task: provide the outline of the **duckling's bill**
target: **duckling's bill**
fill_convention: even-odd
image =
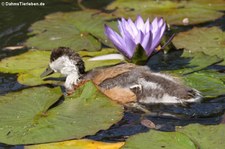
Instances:
[[[41,78],[45,77],[54,73],[54,70],[51,69],[49,65],[44,72],[40,75]]]

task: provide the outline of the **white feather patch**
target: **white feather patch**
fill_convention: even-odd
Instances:
[[[108,54],[106,55],[98,56],[88,59],[88,61],[94,61],[109,60],[124,60],[125,59],[123,55],[119,54]]]
[[[56,72],[58,72],[65,76],[67,76],[66,81],[64,85],[65,85],[65,88],[71,90],[75,84],[76,86],[79,81],[79,72],[78,72],[79,70],[75,64],[75,62],[71,60],[70,60],[68,56],[63,56],[61,57],[60,57],[51,63],[49,64],[51,68],[52,69]]]

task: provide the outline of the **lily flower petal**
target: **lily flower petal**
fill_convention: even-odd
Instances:
[[[106,25],[105,26],[105,34],[109,36],[108,37],[112,42],[117,49],[122,53],[123,53],[123,54],[128,56],[129,54],[127,53],[130,53],[125,50],[127,49],[124,49],[125,45],[125,43],[123,39],[115,32],[109,27]]]
[[[144,49],[145,50],[147,55],[150,56],[150,55],[154,50],[155,49],[150,49],[151,47],[152,42],[148,42],[152,40],[151,32],[148,32],[144,37],[141,44]]]
[[[135,23],[136,26],[139,31],[140,29],[143,33],[145,29],[145,26],[143,25],[145,25],[143,20],[141,16],[139,15],[138,15],[136,20]]]

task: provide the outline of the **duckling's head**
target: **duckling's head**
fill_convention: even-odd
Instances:
[[[78,53],[74,52],[72,49],[65,47],[60,47],[58,48],[53,50],[50,57],[50,62],[48,67],[41,75],[41,77],[44,77],[56,72],[60,73],[68,78],[66,78],[65,87],[68,89],[72,89],[74,84],[75,86],[79,81],[80,77],[85,73],[85,69],[84,62]]]

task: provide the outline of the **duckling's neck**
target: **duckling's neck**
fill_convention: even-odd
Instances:
[[[76,72],[77,73],[72,73],[66,77],[66,80],[64,85],[67,90],[73,90],[73,86],[78,84],[80,80],[80,77],[78,73]]]
[[[63,56],[59,58],[51,63],[50,62],[50,67],[56,72],[58,72],[65,76],[66,76],[65,87],[68,90],[72,90],[74,85],[77,85],[79,81],[80,75],[80,73],[78,67],[76,66],[74,61],[72,60],[67,56]]]

